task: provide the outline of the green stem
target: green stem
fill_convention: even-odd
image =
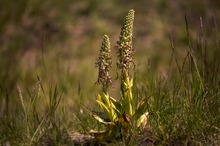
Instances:
[[[133,114],[132,105],[132,85],[131,85],[132,83],[130,81],[129,76],[127,72],[124,72],[122,80],[122,87],[123,103],[123,109],[126,113],[127,114],[131,116]]]

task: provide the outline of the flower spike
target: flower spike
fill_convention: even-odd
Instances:
[[[133,30],[134,14],[135,12],[132,8],[128,13],[126,17],[125,18],[123,26],[121,30],[120,36],[116,46],[118,50],[117,51],[117,55],[119,60],[118,60],[117,64],[117,68],[121,70],[122,74],[124,75],[123,77],[123,78],[127,78],[124,76],[129,73],[129,70],[132,64],[134,65],[134,51],[132,47],[132,41],[133,33],[132,35]]]
[[[99,71],[97,83],[103,85],[103,90],[106,94],[108,87],[109,83],[111,83],[112,82],[111,77],[109,72],[112,65],[111,55],[110,44],[110,43],[108,35],[104,35],[103,38],[103,39],[100,51],[99,57],[96,63],[96,67],[99,67]]]

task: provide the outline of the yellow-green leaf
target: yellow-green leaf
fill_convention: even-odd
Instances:
[[[109,108],[110,107],[109,96],[108,94],[103,93],[102,99],[104,104]]]
[[[108,132],[109,131],[99,131],[91,130],[88,132],[94,134],[96,140],[102,141],[106,138],[105,137]]]
[[[100,100],[96,100],[98,104],[99,104],[103,111],[108,117],[110,120],[111,121],[113,121],[113,118],[111,114],[110,110],[104,103],[99,101]]]
[[[112,124],[112,122],[107,122],[103,119],[97,115],[92,114],[94,115],[92,115],[94,118],[95,119],[99,122],[105,124],[105,125]]]
[[[147,118],[149,114],[149,112],[145,112],[147,113],[142,114],[137,121],[137,127],[144,128],[146,126],[147,122],[147,119],[149,118]]]

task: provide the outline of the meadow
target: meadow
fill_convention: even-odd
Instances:
[[[0,110],[0,145],[128,145],[218,145],[220,141],[220,39],[219,31],[220,17],[220,4],[217,0],[211,2],[207,0],[203,1],[195,0],[184,2],[180,1],[168,2],[164,0],[146,1],[137,0],[128,2],[124,0],[103,1],[95,0],[82,1],[78,0],[74,1],[66,0],[61,2],[57,0],[52,1],[34,0],[30,1],[22,0],[13,3],[6,0],[2,0],[0,6]],[[148,114],[145,119],[146,123],[143,128],[134,126],[131,111],[121,107],[122,112],[117,113],[118,119],[112,116],[110,121],[117,124],[121,117],[128,117],[133,125],[128,130],[120,131],[124,128],[123,123],[115,137],[97,139],[91,129],[98,131],[105,129],[106,122],[94,116],[94,111],[101,111],[103,108],[98,100],[98,94],[106,93],[106,84],[98,85],[99,69],[98,60],[103,43],[103,35],[107,33],[111,43],[112,61],[112,67],[109,72],[112,80],[108,87],[108,93],[119,102],[125,96],[123,71],[117,66],[119,42],[125,17],[132,8],[135,12],[132,38],[133,58],[130,73],[134,85],[129,90],[133,97],[133,105],[140,105]]]

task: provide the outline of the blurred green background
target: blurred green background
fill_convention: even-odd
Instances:
[[[16,110],[19,100],[16,85],[20,86],[24,94],[30,92],[36,85],[38,75],[46,89],[49,83],[57,85],[60,92],[64,94],[67,106],[71,108],[75,108],[83,101],[85,105],[90,105],[91,101],[94,101],[96,93],[99,89],[94,84],[97,79],[98,69],[94,67],[99,51],[103,34],[109,34],[113,54],[115,55],[114,47],[119,36],[120,30],[126,13],[132,8],[136,11],[134,29],[134,42],[136,70],[140,80],[144,79],[146,74],[146,70],[150,67],[153,73],[166,77],[168,73],[169,63],[172,54],[172,50],[170,46],[169,35],[172,37],[179,56],[180,63],[186,54],[188,43],[185,20],[185,14],[187,17],[192,41],[196,42],[198,36],[201,32],[201,23],[209,40],[218,35],[217,31],[220,18],[220,1],[216,0],[198,0],[184,1],[178,0],[174,1],[160,0],[88,0],[84,1],[80,0],[65,0],[61,1],[55,0],[20,0],[16,1],[8,0],[0,0],[0,90],[0,106],[4,105],[3,101],[7,101],[7,107],[1,114],[8,110]],[[116,79],[116,72],[112,71],[112,76]],[[117,91],[117,83],[114,88],[111,92]],[[176,66],[171,66],[174,70]],[[115,69],[115,61],[113,65]]]

